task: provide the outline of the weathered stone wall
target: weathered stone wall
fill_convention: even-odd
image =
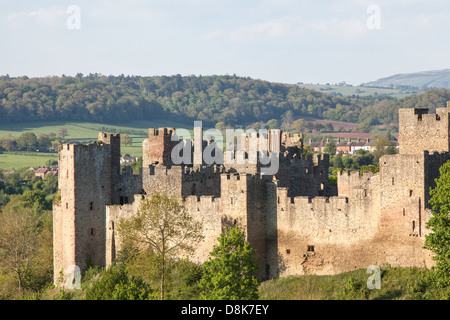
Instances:
[[[450,106],[449,102],[446,108],[436,108],[436,114],[428,114],[428,109],[414,108],[407,108],[399,109],[399,154],[418,154],[425,150],[429,151],[446,152],[450,151],[449,126],[450,116],[449,118]]]
[[[195,252],[189,257],[193,262],[202,263],[207,260],[211,251],[222,231],[222,225],[220,203],[220,199],[217,199],[212,196],[189,196],[185,198],[179,198],[179,200],[185,207],[187,211],[191,213],[193,218],[202,223],[203,240],[195,244]],[[106,223],[107,227],[106,236],[106,264],[110,265],[122,248],[121,238],[117,226],[121,219],[127,219],[135,215],[139,208],[142,200],[146,197],[151,197],[151,195],[135,195],[133,203],[122,205],[110,205],[106,206]]]
[[[119,172],[120,136],[101,133],[97,142],[85,145],[61,145],[59,152],[59,183],[61,191],[61,201],[53,206],[55,283],[61,270],[71,265],[85,266],[88,260],[99,266],[109,265],[116,257],[121,247],[116,228],[119,219],[129,217],[137,212],[141,199],[155,192],[163,192],[180,199],[195,219],[202,221],[205,239],[197,245],[193,260],[200,263],[206,260],[221,232],[231,226],[241,226],[256,252],[259,278],[276,277],[297,274],[331,274],[388,263],[393,266],[433,266],[430,252],[423,249],[427,222],[430,218],[429,193],[439,175],[439,168],[450,159],[449,148],[449,108],[438,109],[434,116],[421,109],[399,109],[400,127],[400,154],[384,156],[379,160],[380,172],[375,174],[344,173],[338,174],[337,193],[328,184],[329,156],[305,156],[299,152],[297,140],[276,131],[264,143],[270,151],[279,154],[280,170],[276,175],[260,175],[260,165],[250,163],[248,150],[234,152],[248,161],[242,164],[204,166],[201,154],[193,155],[198,163],[191,166],[174,166],[168,158],[174,142],[170,141],[172,131],[168,129],[150,130],[149,138],[143,142],[143,167],[140,175],[133,175],[129,167]],[[248,138],[240,136],[244,149],[249,149]],[[200,138],[201,128],[196,130],[196,137]],[[445,151],[439,153],[430,150]],[[289,146],[280,143],[288,142]]]

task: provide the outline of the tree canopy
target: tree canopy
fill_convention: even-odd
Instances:
[[[433,258],[436,262],[437,282],[444,287],[450,285],[450,161],[447,161],[440,169],[440,177],[436,181],[436,187],[430,190],[431,197],[429,202],[432,206],[432,216],[427,223],[427,227],[431,229],[432,232],[425,236],[425,247],[432,251],[435,254]]]
[[[258,299],[258,282],[255,276],[257,270],[257,266],[254,259],[255,249],[251,247],[250,243],[244,239],[244,232],[239,228],[231,228],[221,234],[218,240],[219,244],[215,246],[210,254],[211,258],[203,264],[204,271],[203,276],[200,281],[201,297],[208,300],[237,300]]]
[[[161,119],[170,115],[171,119],[186,123],[195,120],[201,120],[212,126],[221,121],[225,125],[247,125],[255,123],[263,123],[270,127],[277,125],[272,119],[280,121],[279,125],[290,125],[297,119],[307,117],[357,123],[368,125],[381,124],[390,124],[398,122],[397,110],[401,107],[429,107],[432,111],[438,106],[445,106],[446,101],[450,100],[450,89],[429,90],[420,95],[412,95],[399,100],[385,96],[355,96],[341,97],[303,88],[297,85],[282,84],[231,75],[217,76],[155,76],[151,77],[133,76],[108,76],[97,74],[91,74],[84,76],[71,76],[35,78],[0,76],[0,123],[11,123],[29,121],[93,121],[105,123],[123,122],[130,120],[148,120]],[[295,127],[303,127],[306,123],[297,123]]]

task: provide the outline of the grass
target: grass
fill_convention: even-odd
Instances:
[[[366,269],[361,269],[335,275],[314,275],[292,276],[262,282],[259,289],[260,295],[260,299],[265,300],[433,300],[450,299],[450,288],[436,288],[432,279],[432,271],[420,268],[393,268],[389,266],[381,267],[380,289],[369,289],[367,285],[367,281],[372,274],[366,273]]]
[[[15,124],[0,124],[0,139],[10,133],[13,137],[17,137],[24,132],[30,131],[38,135],[44,133],[57,133],[62,126],[68,130],[68,135],[65,139],[72,142],[87,143],[97,139],[99,132],[104,130],[101,128],[108,128],[107,132],[111,131],[116,132],[139,131],[140,134],[129,134],[133,141],[133,144],[129,146],[121,146],[121,154],[129,154],[134,157],[138,156],[142,156],[142,141],[147,138],[148,128],[171,127],[192,129],[193,123],[190,128],[187,124],[175,123],[169,120],[146,121],[142,120],[138,120],[120,124],[108,124],[85,122],[27,122]],[[0,169],[43,166],[50,159],[54,160],[57,159],[57,153],[30,152],[3,152],[0,156]]]
[[[4,169],[32,167],[44,166],[48,160],[58,160],[58,156],[57,153],[30,152],[5,152],[0,155],[0,169]]]
[[[354,95],[365,96],[374,95],[383,96],[381,95],[389,96],[397,98],[402,98],[408,96],[412,94],[419,94],[423,92],[419,90],[404,90],[385,88],[378,88],[358,86],[343,86],[320,84],[299,84],[299,86],[305,88],[314,90],[330,94],[342,94],[342,96],[349,96]]]

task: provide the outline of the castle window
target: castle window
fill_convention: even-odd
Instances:
[[[92,211],[93,209],[93,202],[90,202],[89,205],[89,210]]]
[[[94,236],[94,228],[91,228],[90,231],[90,235],[93,236]]]
[[[290,254],[290,249],[286,249],[286,254]]]
[[[437,113],[436,115],[436,120],[439,121],[441,120],[439,115]]]
[[[68,203],[66,203],[66,209],[68,209]]]
[[[413,195],[413,190],[409,190],[409,196],[412,197]]]
[[[307,251],[310,252],[314,252],[315,250],[314,245],[308,245],[307,247]]]
[[[231,199],[231,204],[233,204],[233,197],[231,197],[231,198],[230,201]]]
[[[405,216],[405,208],[402,208],[402,215]]]
[[[415,220],[412,220],[412,232],[416,231],[415,230]]]
[[[392,177],[392,185],[394,185],[394,177]]]
[[[321,183],[320,185],[320,189],[323,190],[324,190],[325,186],[324,183]]]

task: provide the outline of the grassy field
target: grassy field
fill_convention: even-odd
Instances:
[[[377,88],[358,86],[343,86],[320,84],[299,84],[299,86],[308,89],[319,91],[323,93],[336,94],[340,94],[343,96],[360,95],[358,96],[378,95],[382,95],[389,96],[397,98],[402,98],[408,96],[412,94],[419,94],[423,92],[419,90],[404,90],[384,88]]]
[[[379,289],[375,288],[369,289],[367,283],[374,283],[373,278],[369,279],[374,273],[367,273],[367,269],[359,269],[354,271],[333,275],[315,275],[291,276],[262,282],[259,289],[260,299],[265,300],[438,300],[450,298],[450,288],[437,288],[432,280],[432,274],[428,269],[414,268],[395,268],[388,266],[380,267],[380,284]]]
[[[139,134],[129,134],[133,141],[133,144],[129,146],[121,146],[121,153],[133,156],[142,156],[142,141],[148,136],[148,128],[170,127],[192,129],[193,123],[190,128],[188,125],[166,121],[131,121],[124,124],[106,124],[83,122],[36,122],[13,124],[4,124],[0,125],[0,138],[6,135],[10,134],[14,137],[18,137],[21,133],[30,131],[38,135],[42,133],[57,133],[62,126],[68,130],[67,140],[82,143],[87,143],[96,140],[100,131],[126,133],[130,131],[139,131]],[[57,159],[57,153],[29,152],[5,152],[0,155],[0,169],[43,166],[49,159]]]

